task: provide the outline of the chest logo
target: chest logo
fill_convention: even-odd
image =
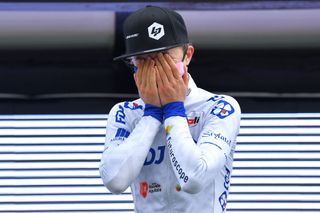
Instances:
[[[140,185],[140,195],[144,198],[146,198],[148,193],[148,187],[149,189],[148,184],[148,183],[144,181],[145,182],[141,182]]]
[[[147,181],[144,181],[140,183],[140,195],[144,198],[146,198],[148,195],[148,193],[154,193],[163,191],[161,189],[161,185],[157,183],[154,182],[149,184]]]

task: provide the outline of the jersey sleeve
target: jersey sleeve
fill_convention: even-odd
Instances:
[[[120,104],[115,105],[111,110],[108,116],[105,141],[104,148],[105,150],[109,148],[114,146],[118,146],[126,140],[129,136],[132,130],[131,123],[126,112],[125,111],[124,105],[120,103]]]
[[[100,164],[100,174],[104,184],[112,193],[120,193],[126,190],[128,187],[139,174],[154,138],[160,127],[161,123],[156,119],[150,116],[142,116],[134,127],[133,123],[137,117],[132,114],[132,110],[143,110],[141,109],[134,109],[126,108],[124,104],[122,103],[114,106],[110,111],[107,124],[105,147]]]
[[[212,180],[223,167],[232,149],[231,147],[235,145],[236,137],[238,133],[240,124],[240,108],[238,104],[233,98],[230,97],[211,106],[212,107],[206,116],[204,124],[197,143],[195,143],[192,137],[186,120],[184,117],[178,116],[171,117],[165,120],[165,123],[167,135],[167,146],[169,151],[169,155],[173,169],[181,187],[181,189],[189,193],[197,193],[202,190],[203,186],[206,185],[207,181]],[[223,106],[221,111],[219,104],[223,104],[228,104],[229,110],[224,111],[225,105]]]
[[[239,132],[241,111],[239,106],[235,99],[227,96],[227,97],[220,100],[213,106],[208,115],[203,128],[198,139],[198,143],[197,143],[199,147],[212,147],[217,149],[226,158],[228,158],[235,148],[236,142],[236,138]]]

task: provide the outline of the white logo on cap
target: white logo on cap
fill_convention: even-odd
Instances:
[[[158,40],[165,35],[164,29],[163,25],[155,22],[153,24],[148,27],[148,31],[149,37],[153,39]]]

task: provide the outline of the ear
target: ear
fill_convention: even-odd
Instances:
[[[192,58],[195,50],[193,46],[192,45],[188,45],[188,47],[185,58],[184,62],[187,67],[191,61]]]

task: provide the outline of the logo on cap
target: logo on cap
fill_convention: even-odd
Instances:
[[[153,23],[153,24],[148,27],[148,31],[149,37],[153,39],[158,40],[165,35],[164,29],[163,25],[156,22]]]

